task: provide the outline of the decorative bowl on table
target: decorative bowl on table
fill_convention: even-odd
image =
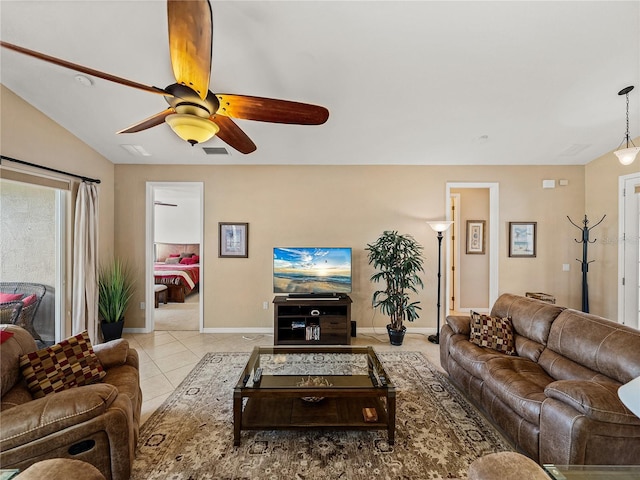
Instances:
[[[297,384],[297,386],[302,387],[331,387],[332,385],[328,380],[323,377],[313,377],[309,376],[306,378],[302,378]],[[316,403],[321,401],[326,397],[304,396],[300,398],[305,402]]]

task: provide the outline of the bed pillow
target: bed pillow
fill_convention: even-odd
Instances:
[[[194,254],[191,258],[194,262],[194,264],[198,264],[199,262],[200,257],[199,256]]]
[[[185,257],[180,260],[180,264],[187,265],[191,265],[196,264],[199,262],[193,257]]]
[[[181,259],[178,257],[170,257],[165,260],[165,264],[179,264]]]
[[[168,258],[169,257],[171,258],[176,257],[180,257],[180,254],[169,254]]]
[[[79,386],[91,384],[100,381],[106,374],[99,360],[93,350],[88,333],[85,331],[77,335],[68,338],[59,343],[43,349],[20,356],[20,369],[30,391],[34,398],[40,398],[53,393]]]
[[[471,317],[471,326],[470,341],[475,344],[484,347],[490,348],[508,355],[516,355],[515,346],[515,340],[512,321],[508,316],[504,318],[488,316],[472,311],[470,315]]]
[[[183,258],[189,258],[196,254],[188,252],[183,252],[178,256],[182,259]]]

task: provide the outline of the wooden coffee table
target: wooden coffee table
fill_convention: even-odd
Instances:
[[[388,442],[393,445],[395,436],[396,392],[393,383],[387,374],[372,347],[333,347],[329,346],[297,347],[255,347],[234,390],[234,445],[240,445],[241,430],[288,430],[317,428],[324,429],[367,430],[387,430]],[[301,381],[310,379],[324,379],[331,386],[300,386]],[[363,408],[374,408],[378,418],[374,421],[364,421]]]

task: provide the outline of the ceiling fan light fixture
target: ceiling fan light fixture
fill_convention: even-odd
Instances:
[[[210,120],[190,114],[185,114],[176,113],[167,116],[165,120],[176,134],[181,138],[192,145],[205,142],[209,140],[219,132],[219,127]]]
[[[629,127],[629,94],[634,88],[634,86],[628,86],[618,92],[618,95],[626,95],[626,132],[625,137],[619,147],[614,153],[618,158],[621,164],[626,166],[634,162],[637,155],[640,151],[640,147],[636,147],[634,143],[630,140]],[[621,149],[622,144],[626,141],[626,148]],[[631,148],[629,144],[632,144]]]

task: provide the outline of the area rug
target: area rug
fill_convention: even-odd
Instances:
[[[378,352],[379,357],[396,385],[397,397],[396,443],[388,445],[386,431],[339,431],[319,430],[297,431],[243,431],[240,447],[233,446],[233,389],[248,359],[248,353],[208,353],[162,406],[143,424],[131,478],[135,480],[268,479],[410,479],[467,478],[468,465],[478,457],[495,452],[512,450],[512,446],[450,383],[420,352]]]

